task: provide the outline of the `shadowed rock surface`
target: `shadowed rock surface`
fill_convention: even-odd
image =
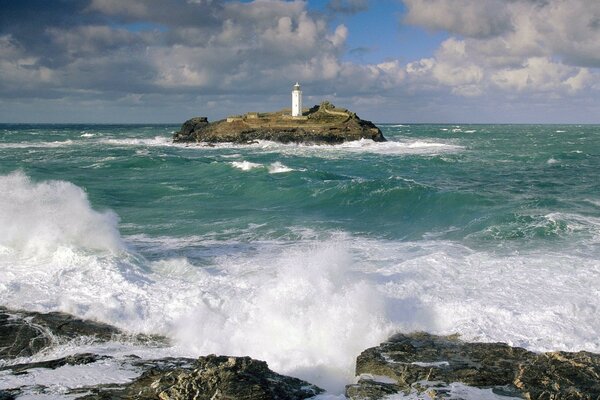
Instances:
[[[30,356],[53,344],[56,344],[84,336],[93,337],[101,342],[109,340],[115,335],[122,335],[121,331],[109,325],[93,321],[80,319],[68,314],[58,312],[44,313],[10,310],[0,306],[0,359],[9,359]]]
[[[493,394],[532,400],[549,400],[574,399],[595,400],[600,399],[600,355],[587,352],[552,352],[540,354],[501,343],[466,343],[453,336],[437,336],[424,333],[417,333],[409,335],[397,334],[379,346],[365,350],[357,359],[356,373],[360,378],[357,384],[347,386],[346,395],[353,400],[381,399],[392,393],[416,394],[425,393],[433,398],[450,398],[448,384],[458,382],[474,388],[489,389]],[[452,399],[464,399],[453,394]]]
[[[258,140],[267,140],[285,143],[313,143],[336,144],[354,140],[369,139],[380,142],[386,140],[379,129],[372,122],[360,119],[356,114],[345,109],[339,109],[328,102],[323,102],[320,106],[315,106],[304,113],[302,117],[291,117],[289,110],[270,113],[248,113],[242,116],[236,116],[215,122],[209,123],[206,117],[196,117],[185,122],[179,132],[174,134],[174,142],[199,142],[214,143],[223,142],[246,143]]]

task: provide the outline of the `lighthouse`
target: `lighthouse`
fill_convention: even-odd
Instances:
[[[297,81],[293,88],[292,93],[292,116],[294,117],[298,117],[302,116],[302,92],[300,86],[300,85]]]

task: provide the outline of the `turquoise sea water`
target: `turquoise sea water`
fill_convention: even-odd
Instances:
[[[194,355],[211,353],[246,354],[267,360],[274,369],[306,378],[335,391],[351,380],[353,360],[360,351],[384,339],[395,330],[425,330],[437,333],[460,333],[470,340],[499,340],[537,350],[558,349],[600,351],[600,173],[600,125],[380,125],[388,143],[362,141],[338,146],[285,145],[267,142],[251,145],[173,145],[169,137],[179,126],[85,125],[0,125],[0,297],[4,305],[39,310],[62,310],[111,323],[125,329],[165,334],[173,339],[172,353]]]

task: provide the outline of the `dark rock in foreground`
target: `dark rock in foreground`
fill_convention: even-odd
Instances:
[[[357,359],[356,373],[360,377],[357,384],[347,386],[346,395],[353,400],[367,400],[406,395],[413,399],[435,399],[462,400],[469,399],[600,400],[600,355],[587,352],[552,352],[540,354],[501,343],[466,343],[453,336],[437,336],[424,333],[394,335],[379,346],[365,350]],[[62,313],[40,313],[10,310],[0,307],[0,376],[21,375],[44,369],[57,369],[69,365],[87,365],[92,368],[97,363],[105,363],[134,372],[136,378],[128,383],[110,383],[65,389],[64,395],[91,400],[102,399],[200,399],[240,399],[255,400],[278,399],[306,399],[322,392],[320,388],[298,379],[278,374],[270,370],[265,362],[245,357],[208,356],[195,359],[185,358],[141,359],[135,355],[115,356],[82,353],[54,359],[21,363],[15,358],[34,354],[54,345],[85,337],[100,341],[118,339],[151,345],[165,345],[164,338],[139,335],[126,335],[110,325],[84,320]],[[37,395],[52,394],[52,388],[39,384],[32,386],[1,387],[0,400],[17,398],[22,395]]]
[[[299,400],[309,398],[324,391],[320,388],[302,380],[278,374],[269,369],[266,362],[253,359],[249,357],[231,357],[210,355],[196,359],[191,366],[169,367],[164,364],[152,367],[133,382],[125,385],[99,388],[83,388],[94,393],[81,397],[88,400],[103,399],[151,399],[172,400],[181,399],[214,400],[236,399],[245,400],[275,400],[279,399]],[[159,363],[163,360],[155,360]]]
[[[451,398],[457,400],[466,398],[452,392],[452,384],[458,383],[483,390],[489,395],[506,396],[531,400],[553,400],[570,399],[595,400],[600,399],[600,355],[587,352],[552,352],[540,354],[501,343],[464,343],[454,336],[442,337],[420,332],[411,335],[397,334],[379,346],[365,350],[357,359],[356,373],[360,378],[357,384],[347,386],[346,393],[349,398],[355,400],[381,399],[393,393],[413,394],[426,394],[433,398]]]
[[[215,122],[209,123],[206,117],[196,117],[185,122],[180,131],[174,134],[174,142],[199,142],[214,143],[221,142],[250,143],[257,140],[267,140],[285,143],[312,143],[337,144],[349,141],[364,139],[369,139],[380,142],[386,140],[379,129],[372,122],[360,119],[355,113],[344,109],[339,109],[327,102],[323,102],[320,106],[315,106],[309,110],[301,117],[291,117],[288,110],[271,113],[248,113],[242,116],[236,116]]]
[[[55,369],[70,365],[82,365],[111,360],[114,365],[120,365],[139,372],[140,376],[127,384],[103,384],[69,389],[65,395],[88,399],[196,399],[201,400],[238,399],[253,400],[284,399],[299,400],[315,396],[324,390],[302,380],[278,374],[269,369],[266,362],[245,357],[207,356],[196,359],[184,358],[171,358],[144,360],[132,355],[117,358],[89,353],[76,354],[49,360],[20,363],[14,358],[31,356],[53,346],[84,337],[94,341],[123,340],[151,345],[164,345],[167,341],[160,336],[128,335],[109,325],[82,319],[63,313],[42,313],[12,310],[0,306],[0,371],[4,377],[8,374],[23,375],[39,369]],[[9,400],[34,390],[34,395],[46,394],[49,389],[41,384],[33,387],[13,387],[0,390],[0,400]]]
[[[118,329],[106,324],[79,319],[71,315],[57,312],[43,313],[9,310],[0,306],[0,359],[9,359],[19,357],[30,356],[61,340],[65,341],[83,336],[92,336],[102,341],[110,340],[113,335],[122,334]]]
[[[110,325],[90,320],[84,320],[65,313],[56,312],[42,313],[17,310],[9,310],[0,306],[0,359],[10,359],[30,356],[49,346],[67,342],[80,337],[90,337],[98,341],[107,341],[117,337],[127,336],[131,339],[144,342],[151,341],[165,341],[163,337],[155,336],[139,335],[131,336]]]

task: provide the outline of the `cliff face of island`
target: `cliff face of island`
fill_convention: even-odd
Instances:
[[[285,143],[303,143],[334,144],[363,139],[370,139],[374,141],[381,142],[386,140],[379,128],[370,121],[360,119],[355,113],[345,109],[339,109],[327,101],[304,112],[301,117],[291,117],[289,110],[269,113],[248,113],[241,116],[233,116],[226,119],[210,123],[206,117],[196,117],[185,122],[179,132],[174,133],[174,142],[196,142],[217,143],[221,142],[248,143],[258,140],[267,140]]]

